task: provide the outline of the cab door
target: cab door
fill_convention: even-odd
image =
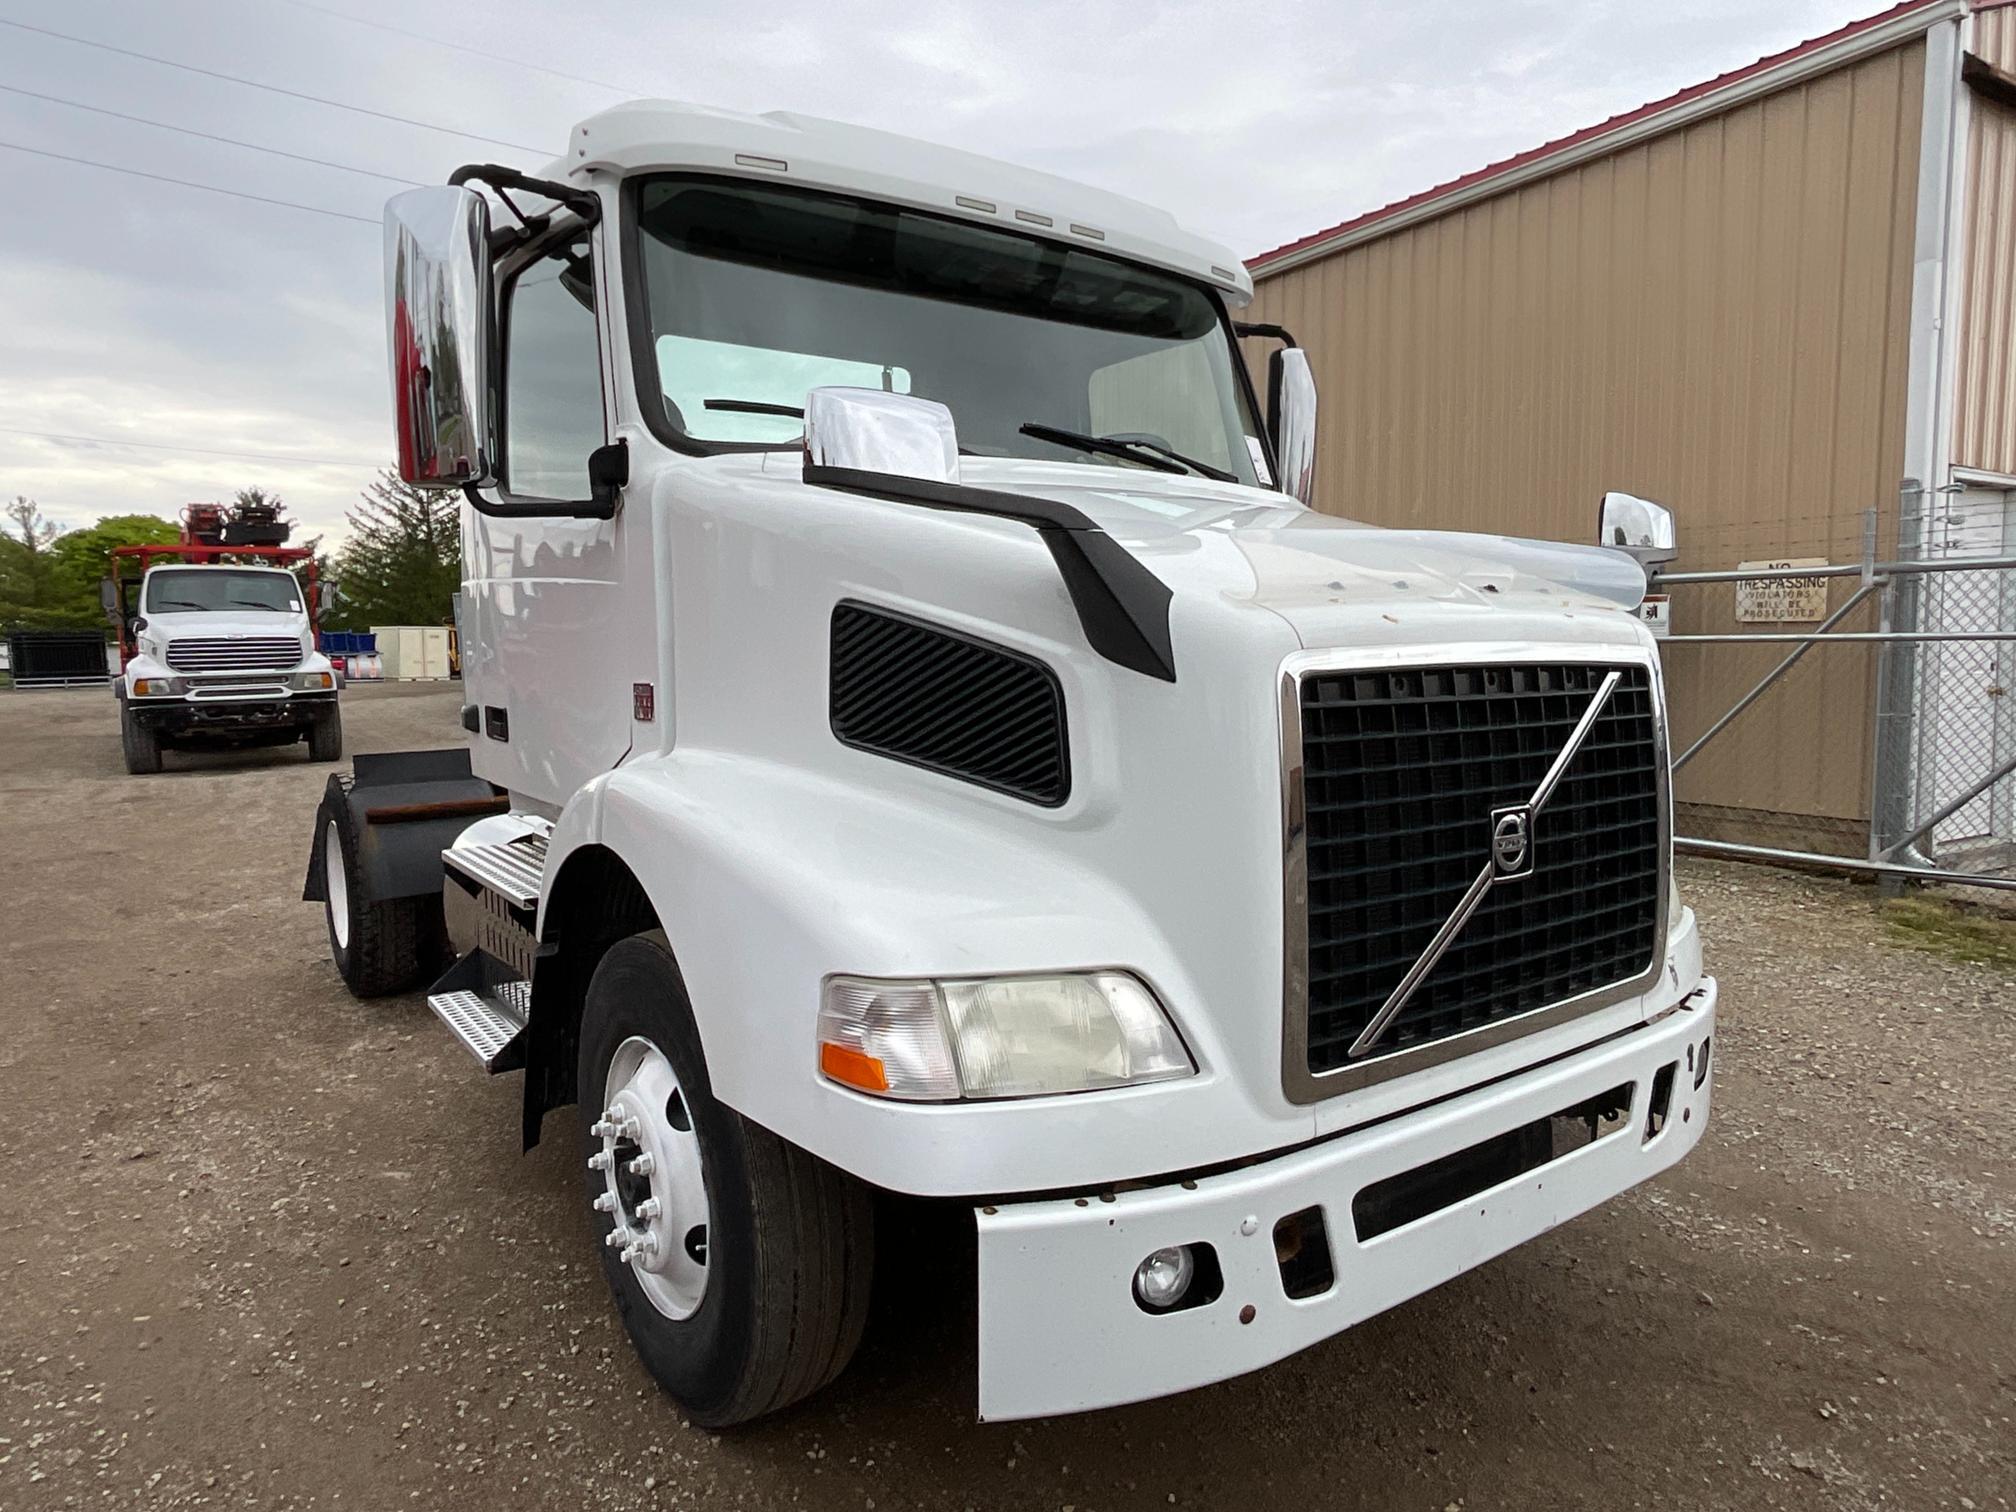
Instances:
[[[523,798],[557,808],[587,780],[621,762],[631,744],[634,684],[654,681],[648,508],[624,509],[609,521],[548,514],[531,518],[490,516],[465,503],[463,514],[464,700],[473,707],[472,763],[477,774]],[[613,334],[604,328],[600,232],[577,229],[507,259],[498,271],[498,318],[501,497],[508,503],[574,503],[591,498],[587,458],[611,436],[606,381]]]

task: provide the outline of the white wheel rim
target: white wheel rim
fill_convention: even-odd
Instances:
[[[710,1216],[700,1145],[692,1126],[691,1112],[669,1060],[649,1039],[632,1036],[616,1048],[605,1079],[604,1113],[591,1130],[601,1144],[589,1164],[605,1178],[594,1205],[614,1220],[605,1241],[632,1270],[645,1296],[659,1312],[676,1321],[692,1316],[704,1298],[708,1275]]]
[[[339,949],[348,949],[350,926],[346,873],[337,822],[332,819],[327,823],[324,839],[324,862],[326,905],[332,937]]]

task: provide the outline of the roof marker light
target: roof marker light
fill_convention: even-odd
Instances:
[[[738,166],[775,172],[789,172],[787,160],[737,152],[733,159]]]
[[[955,204],[960,207],[984,213],[992,214],[997,213],[997,207],[994,202],[964,195],[956,195]]]
[[[1022,221],[1044,227],[1054,227],[1054,219],[1050,216],[1031,211],[1018,209],[1015,213],[1015,218]]]
[[[1104,242],[1106,234],[1103,230],[1075,223],[1071,223],[1070,229],[1073,234]]]

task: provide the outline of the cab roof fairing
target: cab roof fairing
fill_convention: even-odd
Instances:
[[[597,171],[624,176],[646,171],[690,171],[761,181],[778,181],[888,202],[1122,257],[1180,274],[1214,288],[1233,310],[1245,307],[1252,299],[1252,279],[1231,248],[1185,231],[1167,211],[1137,200],[987,157],[880,130],[786,112],[747,114],[670,101],[646,99],[603,110],[573,128],[566,157],[547,170],[550,177],[575,180]]]

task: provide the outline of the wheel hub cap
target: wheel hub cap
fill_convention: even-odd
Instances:
[[[593,1207],[613,1220],[604,1241],[632,1269],[648,1299],[666,1316],[681,1320],[697,1310],[707,1285],[709,1212],[700,1148],[686,1101],[667,1057],[646,1038],[624,1040],[612,1058],[605,1084],[605,1107],[590,1132],[600,1144],[587,1163],[604,1178]]]

